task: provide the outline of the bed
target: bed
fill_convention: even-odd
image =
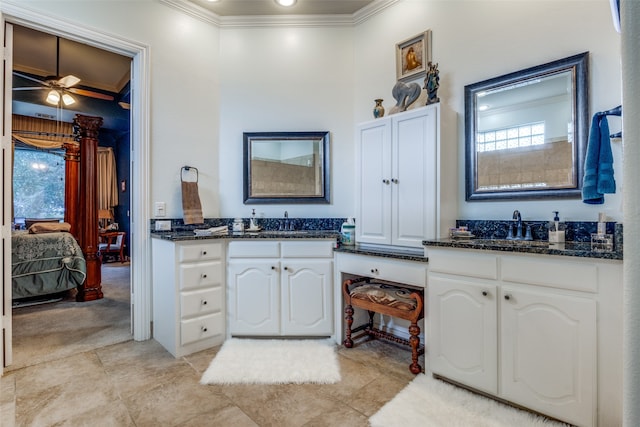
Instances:
[[[87,273],[86,262],[81,247],[70,232],[50,232],[38,234],[32,234],[26,231],[13,231],[12,236],[12,299],[18,299],[53,294],[76,288],[84,283]]]

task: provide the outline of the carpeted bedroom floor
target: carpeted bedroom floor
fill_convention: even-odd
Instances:
[[[64,296],[62,301],[32,306],[13,308],[12,318],[13,326],[13,364],[4,370],[6,372],[58,359],[132,339],[130,328],[130,263],[105,263],[102,267],[102,281],[103,299],[86,302],[76,302],[74,290]]]

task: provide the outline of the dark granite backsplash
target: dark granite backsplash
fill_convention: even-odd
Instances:
[[[477,238],[486,239],[506,239],[508,232],[508,227],[513,225],[513,220],[456,220],[456,227],[467,226],[469,231]],[[565,240],[569,242],[591,242],[591,234],[597,232],[597,222],[564,221],[566,233]],[[523,220],[523,234],[525,226],[531,226],[532,236],[534,240],[548,241],[548,225],[549,221],[531,221]],[[615,222],[606,222],[606,234],[614,234],[614,241],[616,245],[622,245],[622,237],[623,225]]]
[[[302,230],[339,231],[346,218],[304,218],[292,217],[287,219],[283,218],[257,218],[256,221],[258,226],[265,230],[282,230],[287,223],[287,229]],[[185,225],[182,218],[178,219],[157,219],[158,220],[170,220],[172,225],[172,231],[189,231],[197,229],[204,229],[227,225],[231,231],[234,218],[215,218],[205,219],[205,224]],[[150,230],[154,232],[156,219],[152,219],[150,221]],[[246,228],[249,228],[250,218],[242,218]]]

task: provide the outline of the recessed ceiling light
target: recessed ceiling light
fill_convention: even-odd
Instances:
[[[293,6],[296,2],[298,0],[275,0],[277,4],[282,5],[280,6],[288,7]]]

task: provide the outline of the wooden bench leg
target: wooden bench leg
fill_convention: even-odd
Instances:
[[[409,328],[410,338],[410,343],[412,351],[412,362],[409,368],[413,374],[417,374],[422,372],[422,368],[418,363],[418,349],[420,342],[419,334],[420,332],[420,327],[414,322],[412,322]]]
[[[353,317],[354,311],[351,305],[347,305],[345,309],[346,331],[346,337],[343,343],[345,347],[349,348],[353,348],[353,341],[351,337],[351,329],[353,322]]]

